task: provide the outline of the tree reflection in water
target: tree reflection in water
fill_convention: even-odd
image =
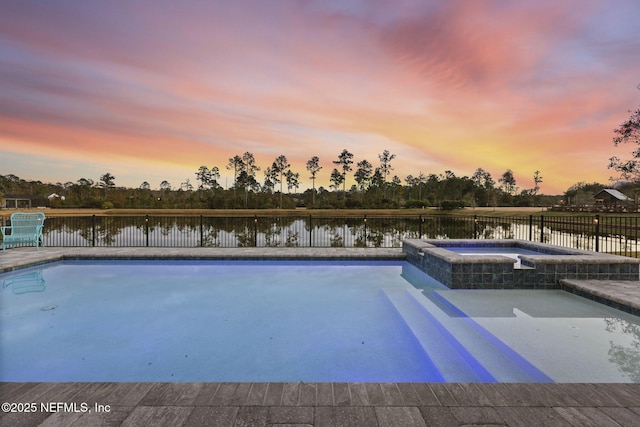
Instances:
[[[617,365],[619,370],[627,375],[635,382],[640,382],[640,325],[628,322],[619,318],[605,318],[606,331],[614,333],[619,331],[626,336],[631,337],[632,341],[629,346],[619,345],[610,340],[609,360]]]
[[[48,218],[44,233],[46,246],[117,246],[121,247],[142,246],[193,247],[246,247],[250,246],[275,247],[400,247],[404,238],[449,239],[523,239],[580,249],[595,250],[595,241],[593,223],[590,218],[571,223],[555,219],[545,219],[543,226],[529,217],[496,217],[444,216],[435,215],[431,216],[375,217],[323,217],[299,216],[263,217],[251,216],[229,217],[181,216],[154,216],[54,217]],[[608,226],[606,235],[599,235],[600,250],[633,255],[638,248],[638,232],[635,228],[615,230]]]

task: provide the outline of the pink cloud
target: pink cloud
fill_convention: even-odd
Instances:
[[[223,167],[230,156],[252,150],[264,168],[280,153],[289,156],[303,173],[305,159],[316,154],[326,161],[324,172],[329,173],[334,159],[344,147],[373,162],[384,148],[398,153],[396,174],[440,173],[446,169],[469,175],[479,166],[498,174],[509,168],[526,177],[539,168],[546,177],[544,191],[562,191],[567,180],[596,180],[608,176],[605,166],[610,147],[608,133],[638,101],[623,89],[629,80],[635,88],[640,61],[631,54],[638,49],[638,29],[618,25],[620,13],[598,19],[611,5],[595,0],[587,2],[535,2],[531,4],[487,1],[432,3],[407,1],[337,2],[159,2],[153,10],[131,2],[110,2],[109,7],[85,4],[58,8],[49,3],[13,5],[0,18],[0,36],[7,40],[0,51],[0,93],[11,94],[11,103],[0,94],[0,136],[11,136],[52,154],[72,151],[78,156],[111,155],[196,169],[201,163]],[[559,158],[568,156],[589,168],[568,172]],[[604,37],[602,32],[615,24],[615,34]]]

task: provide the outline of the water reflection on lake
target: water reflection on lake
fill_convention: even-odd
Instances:
[[[590,219],[580,223],[561,223],[557,221],[541,224],[528,218],[493,218],[464,216],[458,217],[441,216],[383,217],[197,217],[178,216],[174,217],[116,216],[110,217],[70,217],[48,218],[45,229],[45,246],[116,246],[125,247],[138,246],[197,247],[376,247],[381,248],[401,247],[402,239],[413,238],[446,239],[522,239],[587,250],[596,250],[595,229]],[[629,253],[637,250],[637,230],[635,226],[631,231],[601,234],[598,241],[601,251]]]

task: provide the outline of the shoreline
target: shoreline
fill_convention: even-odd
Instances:
[[[304,208],[294,209],[109,209],[79,208],[42,208],[20,209],[6,209],[0,210],[0,217],[8,217],[14,212],[43,212],[48,216],[137,216],[141,215],[162,216],[170,215],[175,216],[215,216],[220,217],[237,216],[306,217],[310,215],[316,217],[354,217],[373,216],[406,217],[422,215],[475,215],[516,216],[540,214],[546,212],[546,208],[536,207],[485,207],[467,208],[449,211],[444,211],[434,207],[428,207],[423,209],[308,209]]]

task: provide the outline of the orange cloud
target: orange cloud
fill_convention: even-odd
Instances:
[[[610,132],[638,100],[627,88],[637,86],[638,48],[637,10],[627,4],[618,11],[603,1],[517,3],[452,1],[441,4],[404,0],[395,2],[333,3],[243,2],[244,8],[235,3],[183,2],[157,5],[152,11],[137,4],[90,5],[12,4],[0,18],[0,36],[7,42],[0,46],[0,149],[14,159],[36,152],[58,159],[72,159],[78,166],[99,157],[116,165],[129,164],[130,181],[122,185],[137,185],[146,171],[164,169],[174,180],[191,178],[200,165],[224,167],[229,157],[250,150],[264,170],[279,154],[285,154],[304,177],[306,160],[315,154],[321,157],[325,185],[338,153],[345,148],[375,164],[384,148],[398,155],[393,165],[399,177],[452,170],[459,175],[471,175],[478,166],[490,171],[496,178],[509,167],[526,187],[536,169],[543,173],[543,191],[558,194],[577,181],[607,181],[606,159],[614,152]],[[1,171],[15,165],[0,162]]]

